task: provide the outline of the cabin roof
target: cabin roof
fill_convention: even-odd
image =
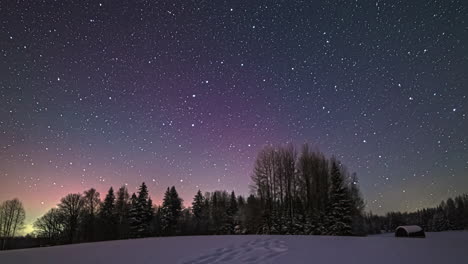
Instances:
[[[407,233],[414,233],[419,232],[423,230],[420,226],[414,225],[410,225],[408,226],[399,226],[395,229],[397,230],[401,228],[405,230],[406,230]]]

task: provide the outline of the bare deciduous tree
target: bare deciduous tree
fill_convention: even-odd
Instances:
[[[0,236],[2,239],[2,249],[4,249],[6,245],[6,240],[15,236],[20,229],[24,228],[25,212],[24,208],[22,204],[17,198],[3,202],[0,206]]]
[[[83,198],[82,198],[81,194],[69,194],[60,200],[62,202],[58,205],[59,209],[65,218],[65,228],[68,234],[68,239],[69,243],[73,243],[74,239],[76,238],[76,234],[79,223],[83,214],[84,202]]]
[[[50,209],[45,215],[39,218],[35,221],[34,226],[38,233],[38,236],[45,238],[51,243],[51,242],[55,243],[59,242],[63,234],[65,226],[64,225],[64,216],[59,209],[55,208]]]
[[[94,231],[96,223],[96,216],[98,208],[101,202],[100,199],[100,193],[95,190],[97,189],[92,188],[84,192],[83,198],[84,213],[83,218],[84,216],[84,233],[83,233],[85,240],[90,241],[94,241],[96,238],[95,231]]]

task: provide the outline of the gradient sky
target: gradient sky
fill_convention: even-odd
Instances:
[[[188,206],[197,190],[210,191],[217,189],[235,190],[239,194],[248,194],[251,171],[256,154],[265,144],[312,143],[328,155],[335,155],[357,174],[369,209],[378,214],[393,210],[414,210],[423,206],[433,206],[443,199],[468,191],[468,124],[467,120],[468,72],[468,1],[88,1],[71,1],[1,1],[0,7],[0,201],[17,197],[25,203],[29,223],[59,202],[64,195],[94,187],[104,196],[110,186],[117,188],[125,183],[132,192],[143,181],[148,184],[153,199],[158,203],[167,186],[175,185]]]

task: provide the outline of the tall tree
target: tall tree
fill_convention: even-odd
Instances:
[[[233,216],[236,214],[237,214],[238,210],[239,210],[236,196],[233,190],[231,193],[229,204],[228,211],[228,215]]]
[[[331,179],[330,202],[329,223],[329,227],[328,234],[333,235],[348,235],[352,234],[352,230],[351,226],[352,222],[351,213],[351,203],[348,190],[346,187],[344,177],[340,170],[340,166],[336,160],[333,160],[331,167]]]
[[[228,233],[232,234],[235,233],[235,229],[237,224],[237,214],[239,210],[239,209],[236,196],[234,192],[232,190],[229,202],[229,205],[227,209],[228,225]]]
[[[141,236],[145,236],[149,234],[150,230],[150,222],[152,218],[152,202],[149,197],[149,194],[148,189],[145,183],[144,182],[140,185],[139,189],[137,202],[138,208],[138,212],[140,216],[140,219],[138,231],[140,235]]]
[[[202,210],[203,210],[204,198],[200,190],[199,189],[195,196],[192,203],[192,211],[195,218],[196,219],[201,219],[202,215],[203,217]]]
[[[117,228],[118,237],[121,238],[127,238],[129,234],[129,220],[130,200],[129,202],[130,197],[127,189],[124,185],[118,189],[117,196],[115,206],[115,212],[117,219],[117,223],[118,227]]]
[[[447,198],[445,210],[448,227],[449,230],[455,230],[457,229],[456,224],[457,226],[457,211],[455,201],[451,198],[449,198],[448,200]]]
[[[147,235],[151,235],[154,234],[154,229],[151,224],[154,219],[155,213],[155,208],[153,207],[153,203],[151,198],[149,196],[147,203],[145,213],[146,218],[145,219],[146,224],[147,228],[146,233]]]
[[[202,233],[203,226],[202,226],[204,221],[208,215],[206,214],[205,209],[204,203],[205,199],[202,194],[200,190],[199,189],[195,196],[192,203],[192,211],[195,224],[195,232],[198,234]]]
[[[65,224],[65,228],[67,233],[68,242],[73,243],[76,239],[77,230],[83,215],[84,205],[84,201],[81,194],[69,194],[61,199],[61,203],[57,205],[64,217]]]
[[[56,244],[61,242],[65,226],[64,227],[65,220],[60,210],[56,208],[53,208],[45,214],[34,222],[34,226],[38,233],[38,237],[45,238],[49,244]]]
[[[7,200],[0,205],[0,236],[3,240],[2,241],[2,249],[5,249],[6,245],[6,240],[15,236],[20,229],[24,228],[25,212],[24,208],[20,200],[16,199],[11,200]]]
[[[85,241],[92,241],[96,240],[95,234],[96,224],[96,216],[98,209],[100,205],[100,193],[93,188],[90,189],[85,191],[84,190],[83,201],[84,212],[83,216],[84,232],[84,237]]]
[[[114,239],[118,237],[116,235],[117,231],[117,217],[115,211],[115,198],[114,191],[112,187],[110,187],[102,205],[99,212],[99,215],[101,227],[102,239]]]
[[[317,196],[316,198],[317,193],[313,191],[313,184],[318,184],[315,182],[313,182],[314,172],[314,163],[312,154],[309,149],[309,144],[303,144],[302,151],[298,163],[298,168],[300,177],[303,184],[302,188],[304,193],[304,200],[306,209],[309,214],[311,214],[319,207],[315,204],[318,202]]]
[[[243,232],[241,233],[254,234],[259,234],[262,223],[262,216],[260,212],[261,212],[262,203],[256,196],[252,195],[250,195],[247,199],[246,207],[245,210],[245,214],[243,217],[243,226],[244,230],[240,232]]]
[[[365,235],[366,233],[364,221],[364,214],[365,204],[360,191],[358,187],[358,180],[356,174],[354,173],[351,178],[350,186],[349,188],[351,203],[352,230],[353,235]]]
[[[143,182],[139,188],[138,196],[132,197],[131,216],[131,227],[133,235],[137,237],[143,237],[149,235],[150,231],[150,225],[153,215],[152,200],[151,202],[146,184]]]
[[[463,196],[457,196],[455,199],[456,206],[456,210],[455,217],[456,218],[455,225],[456,229],[461,230],[464,228],[464,224],[465,206],[465,202],[463,198]]]
[[[445,206],[444,202],[442,205],[438,207],[433,217],[432,223],[432,231],[436,231],[437,232],[449,230],[449,222],[446,215],[444,211],[444,204]]]
[[[181,212],[182,208],[182,201],[179,197],[177,192],[174,186],[170,187],[172,188],[167,188],[164,196],[163,203],[161,210],[161,218],[162,230],[165,235],[172,235],[176,233],[177,222]]]
[[[139,231],[141,220],[141,216],[139,211],[138,200],[138,199],[135,193],[133,193],[130,200],[129,219],[129,232],[131,237],[138,237],[139,235]]]
[[[273,212],[276,208],[276,195],[277,191],[275,177],[275,172],[277,169],[278,163],[277,165],[276,159],[277,151],[271,146],[267,146],[258,153],[254,166],[254,171],[252,175],[252,180],[254,184],[252,186],[254,192],[259,198],[262,205],[262,211],[256,213],[259,213],[264,217],[265,229],[269,232],[271,228],[272,224],[272,216]]]

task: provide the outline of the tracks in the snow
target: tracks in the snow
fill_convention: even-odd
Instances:
[[[279,256],[285,253],[288,249],[284,241],[274,238],[258,238],[239,245],[235,245],[228,247],[215,249],[212,251],[190,260],[183,261],[182,264],[198,264],[221,263],[239,263],[252,264],[256,263],[260,264],[267,263],[272,263],[273,260]]]

